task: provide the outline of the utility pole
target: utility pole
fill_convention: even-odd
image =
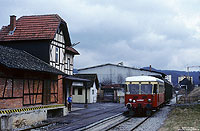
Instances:
[[[199,68],[199,72],[198,70],[199,74],[199,82],[200,80],[200,71],[199,73],[200,69],[200,66],[187,66],[188,79],[189,78],[190,78],[189,73],[189,69],[192,68]],[[190,79],[190,80],[191,80],[192,79]]]

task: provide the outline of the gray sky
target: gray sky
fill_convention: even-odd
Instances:
[[[200,65],[200,7],[199,9],[200,1],[198,0],[166,0],[168,1],[160,0],[58,0],[60,1],[52,0],[1,0],[0,3],[1,7],[0,18],[0,27],[9,24],[9,16],[15,14],[18,18],[24,15],[58,14],[68,23],[68,27],[70,34],[72,43],[81,42],[80,44],[74,47],[80,52],[81,56],[75,56],[75,68],[82,68],[99,64],[124,62],[125,66],[142,67],[152,65],[152,67],[159,69],[167,69],[186,70],[186,65]]]

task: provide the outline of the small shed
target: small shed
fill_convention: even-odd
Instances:
[[[114,84],[110,85],[102,86],[101,91],[103,95],[102,96],[100,99],[102,100],[100,101],[109,102],[117,102],[122,103],[124,102],[125,90],[126,85],[124,84]]]
[[[88,103],[96,103],[97,101],[97,92],[99,88],[99,83],[98,79],[97,74],[77,74],[73,76],[84,79],[88,79],[89,81],[86,86],[87,90],[87,94],[88,98],[87,99]],[[84,85],[79,82],[73,82],[72,87],[73,85],[73,93],[72,91],[73,101],[75,103],[85,103],[85,89]]]
[[[183,80],[179,82],[180,87],[188,91],[192,91],[194,89],[194,85],[193,87],[191,80],[188,80],[188,78],[184,78]]]

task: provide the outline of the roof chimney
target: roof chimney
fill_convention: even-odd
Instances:
[[[152,71],[152,68],[150,64],[149,70]]]
[[[16,25],[16,16],[15,15],[11,15],[10,18],[10,31],[13,31],[15,29]]]

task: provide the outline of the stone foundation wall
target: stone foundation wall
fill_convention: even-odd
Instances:
[[[51,113],[55,111],[54,116],[54,117],[61,116],[59,115],[63,116],[67,114],[67,110],[64,106],[62,107],[53,108],[43,109],[35,110],[24,112],[19,112],[8,114],[6,114],[0,115],[0,131],[5,131],[15,129],[24,129],[26,127],[30,127],[35,124],[42,121],[47,120],[47,116],[49,116],[48,112],[50,111]],[[56,114],[57,112],[57,116]]]

